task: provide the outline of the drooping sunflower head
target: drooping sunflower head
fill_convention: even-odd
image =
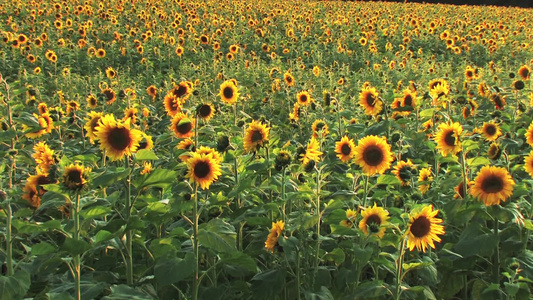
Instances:
[[[430,187],[433,180],[432,172],[430,167],[426,167],[428,168],[422,168],[419,173],[418,182],[418,188],[421,193],[424,194],[428,191]]]
[[[316,139],[315,137],[311,137],[310,141],[309,141],[301,160],[302,160],[302,164],[305,166],[306,165],[311,161],[317,162],[320,158],[323,153],[320,149],[320,143]]]
[[[352,209],[347,209],[346,212],[346,219],[341,221],[340,220],[340,225],[349,228],[353,227],[354,222],[357,215],[357,211]]]
[[[104,96],[105,101],[106,99],[106,104],[111,104],[116,101],[116,94],[112,89],[108,88],[107,88],[102,91],[102,92]]]
[[[275,159],[275,166],[276,170],[280,171],[291,163],[292,159],[292,158],[291,154],[287,151],[285,150],[281,150],[278,154]]]
[[[354,140],[347,137],[348,136],[343,136],[341,140],[342,141],[336,142],[335,152],[337,156],[343,163],[346,163],[355,156],[355,145]]]
[[[222,175],[221,171],[220,164],[213,156],[212,154],[201,154],[194,152],[191,156],[186,162],[187,163],[188,171],[187,177],[193,182],[197,183],[203,190],[208,189],[213,182],[218,179],[218,177]]]
[[[368,87],[363,87],[362,91],[359,95],[359,105],[365,109],[365,114],[368,115],[374,115],[374,116],[378,114],[382,111],[383,105],[382,101],[378,99],[378,93],[376,89],[372,87],[366,86]]]
[[[312,125],[313,136],[317,138],[320,137],[326,137],[329,133],[329,128],[327,124],[324,120],[318,119],[314,121]]]
[[[272,226],[269,234],[265,242],[265,247],[267,251],[273,253],[275,248],[278,243],[278,240],[282,233],[284,229],[285,224],[282,220],[275,222],[272,223]]]
[[[482,133],[486,140],[491,142],[495,141],[498,137],[502,135],[502,132],[498,124],[497,124],[493,121],[489,121],[491,122],[484,122],[482,129]]]
[[[174,117],[177,113],[181,111],[182,107],[181,102],[172,92],[168,92],[165,96],[163,100],[164,106],[166,112],[169,116]]]
[[[503,110],[506,104],[506,97],[501,95],[498,93],[494,93],[490,95],[490,99],[493,103],[495,107],[495,109],[499,110]]]
[[[489,148],[487,152],[487,156],[492,160],[496,160],[500,158],[502,151],[498,143],[492,143]]]
[[[131,118],[131,123],[135,124],[138,116],[138,109],[133,107],[128,107],[130,108],[125,109],[124,113],[124,117],[123,119],[124,121],[129,118],[130,120]]]
[[[201,104],[197,106],[196,112],[199,117],[203,120],[207,122],[214,116],[215,112],[215,108],[212,104],[208,103],[204,103],[206,104]]]
[[[67,189],[76,190],[83,188],[86,184],[88,175],[90,173],[91,169],[80,164],[71,164],[66,167],[63,173],[63,183]]]
[[[171,129],[178,138],[187,138],[191,137],[194,133],[195,123],[195,119],[183,113],[179,112],[173,117],[169,129]]]
[[[311,97],[311,96],[308,91],[302,91],[297,94],[297,100],[299,105],[302,106],[306,106],[310,105],[313,100]]]
[[[533,147],[533,121],[528,128],[525,134],[526,141],[529,145]]]
[[[258,150],[258,148],[264,145],[264,143],[268,141],[270,128],[266,125],[258,121],[254,121],[251,122],[246,130],[243,142],[244,144],[244,148],[245,152],[254,152]]]
[[[382,174],[390,168],[393,158],[390,145],[387,142],[385,138],[372,135],[360,139],[356,148],[354,158],[356,162],[362,169],[364,173],[369,176],[377,174]]]
[[[406,160],[408,161],[399,161],[394,168],[392,172],[401,182],[402,187],[403,186],[409,186],[411,182],[411,180],[413,176],[416,172],[416,168],[410,159]]]
[[[454,195],[454,199],[465,199],[465,195],[467,194],[471,187],[474,183],[473,181],[467,180],[467,185],[466,192],[465,194],[464,182],[462,178],[458,185],[454,187],[455,194]]]
[[[460,139],[461,134],[463,129],[461,124],[457,122],[454,123],[450,122],[448,123],[441,123],[439,126],[439,130],[435,137],[435,141],[437,144],[436,148],[440,151],[443,156],[447,156],[450,153],[454,155],[461,151],[462,145]]]
[[[92,109],[96,108],[98,101],[97,103],[97,99],[93,94],[89,94],[86,99],[87,103],[87,107]]]
[[[122,159],[124,155],[131,156],[136,150],[142,137],[141,131],[130,128],[130,118],[125,121],[121,120],[116,120],[113,114],[108,114],[100,118],[98,126],[96,126],[95,131],[96,138],[100,143],[100,148],[105,151],[106,155],[113,161]]]
[[[385,209],[381,207],[377,207],[377,203],[373,205],[375,206],[364,209],[361,213],[361,215],[363,218],[359,223],[359,229],[363,231],[367,235],[371,234],[381,238],[384,236],[386,229],[385,225],[387,225],[389,217],[389,213]]]
[[[222,97],[221,98],[221,101],[226,104],[231,105],[237,102],[239,95],[240,97],[239,91],[236,85],[230,80],[226,81],[220,85],[220,90],[218,96]]]
[[[416,247],[418,251],[422,251],[425,252],[428,247],[435,248],[434,241],[439,242],[442,240],[438,235],[442,235],[445,233],[444,226],[440,225],[443,220],[435,217],[438,213],[438,210],[433,210],[432,204],[420,210],[411,212],[409,216],[409,225],[407,246],[411,252]]]
[[[506,201],[512,194],[515,183],[513,179],[506,169],[501,167],[487,166],[482,167],[478,173],[474,181],[474,185],[471,190],[471,194],[480,201],[482,201],[486,206],[499,205],[501,201]]]
[[[158,90],[156,86],[152,85],[148,86],[150,87],[147,87],[146,91],[148,95],[152,97],[153,99],[157,96]]]
[[[89,139],[91,144],[94,144],[95,140],[97,139],[95,131],[96,131],[96,127],[99,125],[99,121],[103,114],[100,112],[91,111],[87,116],[85,126],[84,124],[84,128],[86,131],[86,135]]]

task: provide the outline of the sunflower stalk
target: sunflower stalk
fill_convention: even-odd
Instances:
[[[500,248],[499,241],[499,220],[496,218],[494,218],[494,234],[497,241],[494,257],[493,268],[493,282],[499,285],[500,283],[500,259],[499,246]]]
[[[368,192],[369,177],[371,176],[366,175],[365,177],[365,181],[363,195],[363,203],[362,207],[365,208],[366,208],[366,204]]]
[[[6,215],[6,265],[7,269],[6,274],[8,276],[13,276],[14,274],[12,251],[12,210],[11,206],[10,199],[4,191],[0,191],[0,196],[1,200],[5,203]],[[6,81],[0,73],[0,77],[5,86],[6,96],[5,102],[7,111],[8,123],[9,128],[17,129],[13,125],[11,105],[10,91],[9,86]],[[15,155],[12,155],[10,167],[8,177],[8,190],[11,190],[13,186],[13,175],[15,170],[16,164]],[[13,137],[11,140],[11,150],[14,151],[15,149],[15,140]]]
[[[320,181],[321,173],[321,169],[315,166],[316,170],[316,211],[318,218],[317,217],[316,242],[316,251],[315,272],[315,277],[318,273],[318,270],[320,254],[320,233],[321,215],[320,206],[321,208],[320,197],[320,187],[321,179]],[[313,280],[315,279],[314,277]]]
[[[127,257],[126,264],[126,277],[128,286],[133,284],[133,255],[132,251],[133,247],[133,233],[131,229],[126,229],[126,259]],[[126,203],[125,208],[126,223],[130,223],[129,222],[131,215],[132,206],[131,199],[131,183],[132,171],[130,170],[126,183],[127,187]],[[128,157],[126,157],[126,168],[129,169],[130,167],[130,162]]]
[[[401,299],[401,289],[403,277],[404,276],[403,271],[403,264],[406,246],[407,237],[403,236],[402,237],[402,241],[400,247],[400,254],[396,262],[396,289],[394,297],[394,299],[398,300]]]
[[[194,194],[193,217],[193,247],[195,262],[194,272],[193,287],[193,294],[192,296],[193,300],[198,300],[199,279],[200,281],[199,274],[199,250],[198,227],[198,222],[199,218],[198,213],[198,185],[195,181],[194,186]]]
[[[74,205],[71,208],[72,212],[71,214],[74,220],[74,233],[73,237],[74,241],[78,242],[80,238],[80,218],[79,214],[80,210],[80,191],[76,192],[75,201]],[[75,295],[75,299],[80,300],[81,298],[81,259],[80,254],[76,254],[74,258],[74,263]]]

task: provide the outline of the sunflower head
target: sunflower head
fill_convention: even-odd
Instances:
[[[533,149],[525,159],[524,164],[524,169],[533,179]]]
[[[220,163],[214,158],[213,154],[201,154],[194,152],[191,156],[186,162],[187,164],[188,172],[187,177],[192,181],[199,185],[203,190],[208,189],[213,182],[218,179],[219,176],[222,175],[221,170]]]
[[[344,163],[346,163],[352,159],[355,154],[355,144],[353,140],[354,139],[350,139],[346,136],[343,136],[341,140],[342,141],[336,142],[335,153],[336,153],[338,158]]]
[[[383,105],[382,101],[378,97],[378,93],[375,88],[368,86],[364,86],[359,96],[359,105],[365,110],[365,114],[374,116],[379,114],[383,110]]]
[[[169,116],[174,117],[177,113],[181,111],[182,107],[182,104],[179,98],[178,98],[171,92],[170,92],[165,95],[163,102],[165,110]]]
[[[354,222],[357,215],[357,211],[352,209],[348,209],[347,211],[346,209],[346,219],[341,221],[340,220],[340,225],[349,228],[353,227]]]
[[[249,125],[246,130],[243,143],[244,143],[244,150],[247,152],[254,152],[258,150],[258,148],[262,146],[268,141],[270,128],[266,125],[258,121],[253,120]]]
[[[437,235],[441,235],[445,233],[444,228],[445,227],[439,224],[442,223],[442,219],[434,217],[438,214],[438,210],[433,210],[432,204],[420,210],[411,212],[409,216],[409,225],[407,246],[411,252],[416,247],[418,251],[422,251],[425,252],[428,247],[435,248],[434,241],[441,242],[441,238]]]
[[[270,232],[265,242],[265,247],[267,251],[273,253],[275,248],[278,243],[278,240],[282,233],[284,229],[285,224],[282,220],[275,222],[272,223],[272,228],[271,226]]]
[[[284,150],[281,150],[278,154],[275,159],[275,166],[276,170],[280,171],[291,163],[292,159],[292,157],[290,153]]]
[[[311,96],[308,91],[302,91],[297,94],[297,101],[300,106],[306,106],[310,105],[313,100],[311,97]]]
[[[418,188],[421,193],[424,194],[428,191],[430,187],[433,180],[432,172],[430,167],[426,168],[422,168],[419,173],[418,182],[419,183]]]
[[[486,140],[491,142],[495,141],[498,137],[502,135],[502,132],[498,124],[497,124],[493,121],[489,121],[491,122],[486,122],[484,123],[481,131]]]
[[[78,190],[84,187],[87,183],[87,179],[89,172],[90,174],[91,169],[80,164],[71,164],[66,167],[63,173],[63,183],[66,188],[72,190]]]
[[[403,186],[409,186],[410,184],[411,179],[416,172],[416,168],[415,167],[410,159],[406,160],[408,161],[399,161],[394,168],[392,172],[401,182],[402,187]]]
[[[95,129],[95,134],[96,138],[100,143],[100,149],[105,150],[106,155],[110,157],[112,161],[123,159],[124,155],[129,156],[136,151],[142,138],[142,132],[138,130],[130,128],[130,118],[125,121],[115,119],[114,115],[109,114],[100,118],[99,122]]]
[[[295,85],[295,83],[294,76],[289,72],[291,71],[288,71],[284,73],[284,80],[287,86],[291,87]]]
[[[363,231],[367,235],[374,235],[380,238],[384,236],[386,229],[385,225],[387,225],[389,217],[389,213],[384,209],[374,204],[374,206],[365,209],[360,213],[363,218],[359,223],[359,229]]]
[[[318,161],[323,153],[320,149],[320,143],[316,139],[315,137],[311,137],[310,141],[309,141],[306,149],[302,148],[302,152],[301,157],[302,163],[305,167],[310,161],[314,161],[314,162]],[[314,168],[314,163],[313,166]]]
[[[178,138],[187,138],[191,137],[194,133],[195,123],[195,119],[183,113],[179,112],[173,117],[171,123],[170,128]]]
[[[208,103],[204,104],[201,104],[197,106],[196,111],[197,115],[203,120],[207,122],[208,121],[214,116],[215,112],[215,108],[212,104]]]
[[[495,109],[499,110],[503,110],[506,104],[506,97],[501,95],[498,93],[492,93],[489,98],[493,103],[495,107]]]
[[[318,119],[314,121],[312,125],[313,136],[316,138],[321,137],[326,137],[329,132],[329,128],[327,124],[324,120]]]
[[[221,101],[226,104],[231,105],[237,102],[239,95],[240,97],[239,91],[237,87],[232,80],[228,80],[226,81],[220,85],[220,90],[218,96],[222,97],[221,98]]]
[[[522,65],[518,71],[519,76],[524,80],[529,80],[531,72],[531,70],[527,65]]]
[[[529,145],[533,147],[533,121],[528,128],[525,134],[526,141]]]
[[[443,156],[447,156],[449,153],[454,155],[461,151],[462,149],[460,138],[463,129],[461,124],[457,122],[453,123],[449,122],[450,123],[441,123],[439,126],[439,130],[435,137],[435,140],[437,144],[436,148],[440,151]]]
[[[472,195],[487,206],[495,205],[499,205],[501,201],[505,201],[512,195],[515,182],[511,176],[505,168],[489,166],[484,166],[478,173],[474,181],[474,185],[470,191]]]
[[[387,142],[385,138],[372,135],[360,139],[357,146],[355,149],[355,153],[354,158],[356,162],[362,169],[364,173],[369,176],[377,174],[382,174],[389,169],[393,159],[390,146]]]
[[[87,116],[86,121],[84,128],[87,131],[86,135],[89,139],[91,144],[95,144],[94,143],[97,137],[96,136],[95,131],[96,133],[96,128],[99,124],[100,118],[104,115],[100,112],[91,111]]]

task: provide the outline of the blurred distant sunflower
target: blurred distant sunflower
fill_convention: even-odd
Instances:
[[[410,186],[411,181],[413,173],[417,172],[416,171],[416,168],[410,159],[406,160],[408,161],[399,161],[394,168],[392,172],[401,182],[402,187],[403,186]]]
[[[105,72],[107,77],[107,78],[112,79],[116,77],[117,73],[112,67],[108,67]]]
[[[361,215],[363,218],[359,223],[359,229],[367,235],[371,234],[381,238],[384,236],[389,217],[389,213],[381,207],[377,207],[377,203],[373,205],[375,206],[364,209],[361,213]]]
[[[320,146],[319,142],[314,138],[316,137],[311,137],[310,141],[308,143],[307,148],[301,159],[303,165],[307,165],[310,161],[314,161],[317,162],[320,158],[320,157],[323,153],[324,152],[320,151]]]
[[[77,190],[83,188],[87,184],[88,172],[89,174],[92,168],[84,167],[79,164],[71,164],[65,168],[63,175],[63,184],[69,189],[73,190]]]
[[[424,194],[428,191],[430,187],[433,180],[432,172],[430,167],[426,168],[422,168],[419,173],[418,182],[419,183],[418,188],[421,193]]]
[[[163,101],[165,110],[168,115],[172,117],[176,115],[177,113],[181,111],[181,103],[177,97],[172,93],[170,92],[164,97]]]
[[[343,163],[347,163],[350,159],[352,159],[355,154],[355,144],[353,139],[349,139],[347,136],[343,136],[341,140],[342,141],[336,142],[335,151],[336,152],[337,156]]]
[[[89,94],[86,99],[87,103],[87,107],[91,109],[92,109],[96,108],[97,104],[97,99],[93,94]]]
[[[169,129],[171,129],[178,138],[187,138],[191,137],[194,133],[195,122],[194,118],[190,117],[184,113],[178,112],[173,118],[170,125]]]
[[[531,123],[527,130],[525,134],[526,141],[529,145],[533,147],[533,122],[531,122]]]
[[[246,130],[243,142],[244,144],[244,150],[247,152],[253,152],[257,151],[259,147],[263,146],[264,143],[268,141],[270,128],[260,122],[254,120],[251,122]]]
[[[276,222],[272,222],[272,226],[269,234],[266,241],[265,242],[265,247],[267,251],[273,253],[275,248],[278,243],[278,240],[282,233],[284,229],[285,223],[281,220]]]
[[[340,225],[349,228],[353,227],[354,222],[358,212],[352,209],[348,209],[347,211],[346,209],[346,219],[341,221],[340,220]]]
[[[138,109],[133,107],[128,107],[130,108],[126,108],[126,109],[124,112],[124,120],[129,119],[127,118],[131,119],[131,123],[135,124],[137,120],[138,114]]]
[[[524,169],[533,179],[533,149],[525,159],[524,164]]]
[[[465,199],[465,194],[464,183],[462,179],[461,180],[458,185],[454,187],[455,194],[454,195],[454,199]],[[474,184],[474,182],[469,180],[467,183],[466,193],[467,192],[468,194],[468,192],[473,184]]]
[[[506,169],[501,167],[487,166],[481,167],[481,170],[477,173],[471,192],[474,197],[483,202],[486,206],[499,205],[501,201],[506,201],[512,194],[515,183],[513,179]]]
[[[481,132],[487,141],[495,141],[498,137],[502,135],[502,132],[498,124],[497,124],[493,121],[489,121],[491,122],[484,122]]]
[[[111,104],[116,101],[116,94],[112,89],[108,88],[107,88],[102,91],[102,92],[104,95],[106,102],[106,104],[110,105]]]
[[[156,95],[157,97],[158,92],[157,87],[153,86],[155,85],[149,85],[151,86],[147,87],[146,91],[148,95],[152,97],[152,99],[155,99]]]
[[[287,85],[287,86],[291,87],[295,84],[293,75],[289,72],[291,71],[288,71],[284,73],[284,80]]]
[[[297,94],[297,100],[299,105],[302,106],[308,106],[313,100],[311,97],[311,96],[308,91],[302,91]]]
[[[203,103],[205,104],[201,104],[197,107],[196,112],[199,117],[206,122],[208,122],[214,116],[215,112],[215,108],[212,104],[208,103]]]
[[[92,111],[88,113],[84,127],[86,131],[86,135],[89,139],[91,144],[95,144],[94,143],[97,138],[95,131],[96,127],[99,125],[99,121],[103,114],[99,112]]]
[[[391,148],[386,139],[378,136],[371,135],[360,139],[356,148],[354,157],[355,161],[363,170],[364,174],[371,176],[377,174],[382,174],[390,168],[391,163],[394,159],[391,152]]]
[[[220,85],[220,90],[218,96],[222,97],[221,98],[221,101],[226,104],[231,105],[237,102],[238,98],[240,95],[238,89],[234,83],[230,80],[226,81]]]
[[[506,104],[506,97],[501,95],[498,93],[492,93],[489,98],[493,103],[495,107],[495,109],[499,110],[503,110]]]
[[[122,159],[124,155],[129,156],[137,150],[140,141],[142,137],[141,131],[135,129],[131,129],[131,122],[130,118],[125,121],[115,119],[114,115],[108,114],[101,117],[99,121],[99,125],[95,128],[96,139],[100,142],[100,149],[105,150],[106,155],[113,161]]]
[[[371,115],[375,116],[381,112],[383,107],[383,103],[378,99],[378,93],[376,89],[372,87],[364,87],[359,95],[359,105],[365,109],[365,115]]]
[[[462,150],[462,145],[460,139],[461,134],[463,129],[460,123],[456,122],[454,123],[451,122],[447,123],[441,123],[439,126],[439,130],[435,137],[435,141],[437,144],[437,149],[441,151],[442,156],[446,156],[451,153],[451,154],[455,155]]]
[[[318,119],[313,122],[312,127],[313,136],[316,138],[321,137],[326,137],[329,133],[329,128],[327,124],[324,120]]]
[[[435,218],[439,211],[437,210],[433,210],[433,206],[429,205],[419,211],[412,212],[409,216],[409,225],[407,246],[411,252],[416,247],[418,251],[421,251],[425,252],[428,247],[435,248],[434,241],[439,242],[442,240],[438,235],[445,234],[444,228],[441,224],[443,219]]]
[[[519,76],[524,80],[529,80],[531,72],[531,70],[527,65],[522,65],[518,71]]]

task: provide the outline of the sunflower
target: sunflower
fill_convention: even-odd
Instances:
[[[324,120],[318,119],[314,121],[312,125],[313,136],[316,138],[320,137],[319,136],[319,133],[321,133],[320,136],[322,137],[326,137],[329,132],[329,128],[327,124]]]
[[[499,110],[503,110],[506,104],[506,97],[501,95],[498,93],[492,93],[489,98],[493,103],[495,107],[495,109]]]
[[[149,150],[153,149],[154,145],[152,137],[143,132],[141,132],[142,138],[139,143],[139,145],[136,151],[143,150]]]
[[[117,73],[112,67],[108,67],[105,72],[107,77],[107,78],[112,79],[116,77]]]
[[[484,122],[483,126],[481,130],[482,133],[486,140],[491,142],[495,141],[498,137],[502,135],[502,132],[498,124],[497,124],[493,121],[489,121],[491,122]]]
[[[499,205],[501,201],[505,201],[512,195],[515,182],[511,176],[505,168],[489,166],[488,165],[481,168],[474,181],[474,184],[470,192],[475,197],[479,199],[477,200],[483,201],[486,206]]]
[[[87,131],[86,135],[89,139],[91,144],[95,144],[94,143],[97,138],[95,132],[96,127],[99,125],[99,121],[103,114],[100,112],[91,111],[87,116],[85,126],[84,124],[84,129]]]
[[[377,91],[374,87],[366,86],[368,87],[363,87],[362,91],[359,95],[359,105],[365,109],[365,114],[370,115],[376,115],[381,112],[383,107],[383,103],[379,100]]]
[[[53,122],[52,117],[49,115],[51,114],[47,112],[42,114],[39,117],[39,119],[43,119],[44,120],[46,124],[45,131],[47,133],[51,133],[54,128],[55,128]]]
[[[295,103],[293,107],[293,111],[289,113],[289,118],[291,122],[294,122],[299,120],[300,110],[300,105],[297,103]]]
[[[39,127],[29,129],[31,128],[27,127],[29,126],[23,125],[23,129],[26,133],[25,132],[26,137],[33,139],[40,137],[45,134],[47,133],[48,124],[46,120],[42,117],[35,114],[34,113],[34,117],[37,119],[38,125]]]
[[[226,81],[220,85],[220,90],[218,96],[220,96],[223,103],[230,105],[236,103],[240,95],[238,89],[235,84],[230,80]]]
[[[422,168],[419,173],[418,182],[419,183],[418,188],[421,193],[424,194],[428,191],[430,187],[433,180],[432,172],[430,167],[426,167],[428,168]]]
[[[531,70],[527,65],[522,65],[518,71],[519,76],[524,80],[529,80],[531,72]]]
[[[492,143],[489,148],[487,152],[487,156],[492,160],[496,160],[500,158],[501,152],[502,152],[500,147],[499,144],[495,143]]]
[[[46,173],[42,173],[38,170],[37,173],[38,174],[29,176],[26,182],[26,186],[28,187],[32,187],[34,189],[31,189],[37,192],[39,196],[43,196],[46,191],[42,186],[43,185],[52,183],[52,182]]]
[[[165,110],[169,116],[174,117],[177,113],[181,111],[182,107],[181,108],[181,103],[179,100],[173,93],[169,92],[165,96],[163,101]]]
[[[40,102],[38,105],[38,111],[40,115],[44,114],[49,112],[48,106],[44,102]]]
[[[524,164],[524,169],[532,178],[533,176],[533,149],[525,159]]]
[[[315,137],[311,137],[310,141],[308,143],[307,148],[301,159],[303,165],[307,165],[310,161],[318,161],[323,153],[320,149],[320,145],[318,141],[317,141]]]
[[[526,140],[526,141],[529,145],[533,147],[533,121],[528,128],[525,134]]]
[[[343,136],[341,140],[342,141],[336,142],[335,151],[337,155],[337,156],[343,163],[347,163],[350,159],[352,159],[355,153],[354,152],[355,148],[355,144],[353,139],[349,139],[347,136]]]
[[[106,155],[113,161],[122,159],[125,155],[130,156],[138,147],[142,136],[142,132],[138,130],[129,128],[131,127],[130,118],[125,121],[115,119],[114,115],[108,114],[101,117],[95,129],[94,133],[97,139],[100,143],[100,149],[105,150]]]
[[[321,71],[320,67],[318,66],[314,66],[312,70],[314,75],[317,77],[320,75]]]
[[[24,199],[29,202],[30,205],[35,208],[39,208],[41,204],[41,198],[35,186],[30,185],[26,184],[22,189],[24,193],[22,197]]]
[[[223,162],[223,158],[220,154],[219,152],[212,148],[204,146],[200,146],[195,152],[199,154],[210,155],[211,155],[216,162],[221,163]]]
[[[136,123],[138,115],[138,110],[137,108],[129,107],[131,108],[127,108],[124,112],[124,117],[123,119],[124,121],[129,118],[130,120],[131,118],[131,123]]]
[[[305,91],[302,91],[297,94],[297,103],[301,106],[306,106],[310,105],[313,100],[309,92]]]
[[[362,168],[364,173],[369,176],[376,174],[382,174],[389,169],[393,158],[390,145],[387,142],[385,138],[372,135],[360,139],[354,153],[354,158],[357,164]]]
[[[80,109],[80,105],[77,101],[71,100],[72,101],[68,101],[66,105],[67,109],[66,113],[69,115],[74,113]]]
[[[251,122],[246,130],[243,143],[244,148],[245,152],[256,152],[261,145],[262,147],[264,143],[268,141],[270,128],[260,122],[256,122],[255,120]]]
[[[392,172],[401,182],[402,187],[403,186],[408,186],[410,185],[411,175],[416,171],[416,167],[415,167],[410,159],[406,160],[408,161],[399,161],[394,168]]]
[[[172,118],[171,124],[169,128],[170,129],[175,133],[176,137],[181,138],[187,138],[191,137],[194,133],[195,121],[196,120],[183,113],[179,112]]]
[[[179,99],[180,103],[183,104],[188,97],[192,94],[193,85],[192,82],[184,81],[183,81],[179,83],[179,84],[172,88],[171,92],[175,97]]]
[[[187,138],[179,142],[177,146],[177,149],[182,150],[186,150],[183,154],[179,155],[179,159],[185,162],[190,158],[189,152],[191,151],[195,151],[194,141],[191,139]]]
[[[106,100],[106,104],[110,105],[111,104],[116,101],[116,93],[111,89],[107,88],[102,91],[102,92]]]
[[[349,228],[353,227],[354,222],[358,212],[352,209],[348,209],[347,211],[346,209],[346,219],[341,221],[340,220],[340,225]]]
[[[287,86],[291,87],[295,85],[294,78],[290,71],[288,71],[284,73],[284,80],[287,85]]]
[[[96,108],[97,104],[97,99],[93,94],[89,94],[86,99],[87,105],[88,108],[92,109]]]
[[[361,215],[363,218],[359,223],[359,229],[363,231],[367,235],[371,234],[381,238],[383,237],[386,230],[385,224],[387,225],[389,217],[389,213],[381,207],[377,207],[377,203],[373,205],[375,206],[364,209],[361,213]]]
[[[149,85],[151,86],[147,87],[146,91],[148,95],[152,97],[152,99],[156,99],[154,98],[156,97],[158,93],[158,88],[153,85]]]
[[[188,160],[186,161],[188,169],[187,177],[192,181],[196,183],[203,189],[208,189],[213,182],[218,179],[219,176],[222,175],[221,170],[220,163],[214,158],[212,154],[201,154],[194,152]]]
[[[272,223],[272,227],[268,236],[265,242],[265,247],[267,251],[273,253],[275,248],[278,243],[278,240],[281,235],[281,234],[284,229],[285,224],[282,220],[275,222]]]
[[[439,242],[442,240],[437,236],[445,233],[444,226],[438,224],[442,223],[442,219],[435,218],[439,211],[433,209],[432,205],[430,205],[417,212],[412,212],[409,216],[409,225],[407,246],[411,252],[416,247],[418,251],[422,250],[424,253],[429,246],[434,249],[435,248],[434,241]]]
[[[141,170],[140,175],[145,175],[151,173],[152,169],[153,171],[152,163],[150,162],[146,162],[146,160],[143,164],[143,170]]]
[[[435,137],[435,141],[437,144],[436,148],[440,150],[442,156],[446,156],[450,153],[454,155],[461,151],[462,149],[460,138],[463,129],[461,124],[457,122],[453,123],[449,122],[450,123],[441,123],[439,126],[439,130]]]
[[[214,116],[215,112],[215,108],[212,104],[208,103],[204,103],[204,104],[199,105],[196,110],[197,115],[203,120],[206,122],[208,122]]]
[[[69,189],[73,190],[77,190],[83,188],[85,184],[86,186],[88,174],[91,170],[91,168],[85,167],[79,164],[71,164],[65,168],[63,175],[63,184]]]

